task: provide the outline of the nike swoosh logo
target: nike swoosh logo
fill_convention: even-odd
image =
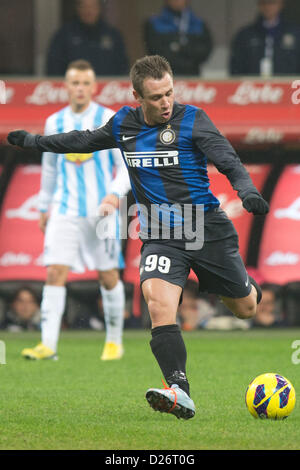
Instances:
[[[135,136],[127,136],[127,138],[124,134],[122,137],[123,142],[124,141],[129,140],[135,138]]]
[[[249,279],[248,277],[246,283],[245,281],[245,286],[248,287],[249,283]]]

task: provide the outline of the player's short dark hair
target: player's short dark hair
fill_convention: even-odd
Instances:
[[[77,59],[79,60],[75,60],[69,63],[67,67],[66,72],[71,69],[74,69],[82,71],[89,70],[91,70],[95,72],[93,67],[91,63],[89,61],[82,59]]]
[[[143,83],[146,78],[151,78],[161,80],[167,72],[173,78],[173,73],[170,65],[166,58],[158,55],[152,55],[150,56],[145,56],[142,58],[137,60],[132,67],[130,73],[130,77],[134,90],[141,96],[143,96]]]

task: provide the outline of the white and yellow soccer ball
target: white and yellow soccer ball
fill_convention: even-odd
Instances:
[[[246,405],[249,411],[255,418],[279,420],[287,418],[293,410],[295,405],[296,399],[295,389],[289,380],[279,374],[273,373],[266,373],[258,376],[249,384],[246,393]]]

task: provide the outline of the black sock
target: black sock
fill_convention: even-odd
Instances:
[[[257,304],[259,304],[261,300],[262,296],[262,292],[260,287],[256,282],[251,276],[249,276],[250,282],[255,288],[257,292]]]
[[[152,338],[150,345],[153,353],[169,386],[176,384],[189,395],[189,384],[186,375],[186,363],[187,355],[185,345],[178,324],[173,324],[171,325],[167,325],[154,328],[151,330]]]

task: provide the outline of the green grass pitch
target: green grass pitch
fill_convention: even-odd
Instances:
[[[174,416],[155,412],[149,406],[145,398],[145,391],[151,387],[162,387],[160,371],[152,355],[149,344],[150,332],[125,330],[124,337],[125,355],[120,361],[100,362],[100,356],[104,341],[104,333],[88,331],[63,332],[59,342],[59,361],[26,361],[19,355],[22,348],[35,345],[39,340],[39,333],[10,333],[0,332],[0,338],[6,344],[6,365],[0,365],[0,450],[83,450],[195,450],[210,449],[223,450],[300,449],[300,412],[298,402],[289,418],[283,421],[255,420],[245,407],[245,391],[250,381],[259,374],[266,372],[275,372],[285,376],[293,383],[296,393],[300,393],[300,365],[292,363],[292,343],[300,338],[300,329],[281,330],[217,332],[207,331],[185,332],[184,336],[188,352],[187,372],[196,409],[196,416],[189,421],[177,420]]]

